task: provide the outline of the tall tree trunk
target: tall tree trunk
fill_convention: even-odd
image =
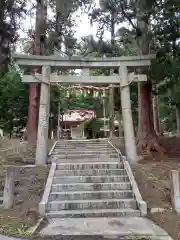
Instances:
[[[7,4],[5,0],[1,0],[0,3],[0,76],[4,74],[8,71],[8,66],[10,58],[10,46],[13,41],[14,35],[15,35],[14,31],[16,30],[12,29],[11,24],[6,21],[7,20],[6,18]]]
[[[60,13],[57,9],[56,14],[56,30],[57,38],[55,44],[56,50],[55,48],[55,53],[61,55],[62,43],[62,36],[63,38],[62,33],[62,20],[61,11]]]
[[[67,4],[62,1],[58,0],[55,1],[56,5],[56,36],[57,34],[55,44],[56,50],[55,48],[55,53],[60,55],[62,54],[61,50],[62,52],[63,36],[63,26],[65,25],[65,21],[66,21],[69,15],[69,11],[67,7]]]
[[[176,116],[177,130],[177,135],[179,138],[180,134],[180,106],[176,105]]]
[[[146,151],[148,154],[152,156],[151,153],[152,149],[154,151],[160,152],[161,156],[165,151],[160,145],[158,141],[157,136],[154,129],[152,115],[152,105],[151,100],[152,88],[152,84],[150,80],[149,79],[147,83],[139,83],[139,89],[138,87],[139,95],[139,119],[137,139],[138,147],[138,152],[142,152]],[[148,28],[150,15],[148,14],[151,12],[153,5],[153,0],[152,3],[148,0],[137,0],[136,4],[137,13],[136,11],[137,19],[137,24],[138,32],[137,41],[139,49],[139,54],[149,54],[149,30]]]
[[[109,88],[109,112],[108,110],[109,116],[109,123],[110,137],[113,137],[115,135],[115,131],[114,116],[114,88],[110,83]],[[113,10],[111,13],[111,43],[112,53],[112,57],[114,57],[115,38],[115,18]],[[110,75],[111,77],[114,73],[114,71],[112,68],[110,71]]]
[[[41,84],[37,83],[35,83],[29,85],[29,105],[28,112],[27,133],[27,139],[29,143],[35,143],[37,138],[37,129],[38,125],[39,109],[40,89]],[[43,55],[44,53],[44,48],[45,32],[46,24],[47,8],[47,4],[46,0],[37,0],[36,15],[36,22],[35,35],[34,50],[33,54],[36,55]],[[38,69],[38,72],[41,72],[41,69]]]
[[[153,115],[154,125],[154,129],[157,135],[161,134],[160,133],[160,129],[159,114],[159,105],[158,98],[158,94],[156,91],[153,96]]]
[[[138,134],[138,140],[143,140],[149,138],[149,135],[153,134],[154,136],[155,134],[153,124],[152,114],[151,101],[151,93],[152,87],[151,82],[147,82],[149,83],[143,83],[139,84],[139,115]]]

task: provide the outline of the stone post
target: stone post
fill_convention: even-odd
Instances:
[[[114,125],[114,88],[113,84],[110,84],[109,87],[109,125],[110,133],[110,137],[111,139],[114,135],[114,130],[115,132]]]
[[[128,75],[127,66],[126,66],[122,64],[119,69],[119,73],[121,78],[120,91],[121,89],[121,96],[122,114],[124,130],[125,146],[127,157],[127,158],[131,163],[135,163],[137,160],[137,156],[135,138],[133,124],[132,115],[131,104],[130,95],[130,91],[128,83]]]
[[[83,68],[82,71],[82,76],[89,76],[90,74],[89,68]]]
[[[180,213],[180,193],[179,176],[179,172],[176,170],[171,170],[170,173],[170,182],[171,196],[171,200],[173,209],[177,212]]]
[[[50,99],[50,67],[48,66],[43,66],[42,69],[42,81],[41,85],[40,102],[39,114],[38,133],[37,141],[36,156],[36,165],[42,165],[46,164],[46,162],[48,151],[48,131],[49,119]]]
[[[3,204],[4,208],[7,209],[11,208],[13,206],[14,196],[14,189],[15,173],[15,169],[13,167],[9,167],[6,171],[5,185],[4,187]]]

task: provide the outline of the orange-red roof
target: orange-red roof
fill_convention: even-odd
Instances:
[[[95,111],[91,110],[88,110],[82,109],[80,110],[70,110],[64,114],[63,120],[66,121],[70,122],[74,122],[78,121],[76,122],[82,121],[89,120],[95,117],[96,115],[95,116]]]

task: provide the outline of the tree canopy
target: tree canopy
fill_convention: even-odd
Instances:
[[[83,0],[75,1],[71,0],[65,1],[60,1],[50,0],[47,7],[51,9],[52,17],[47,19],[44,46],[46,55],[53,54],[67,55],[95,56],[93,57],[108,56],[135,55],[139,54],[156,53],[157,57],[148,70],[148,82],[152,84],[148,102],[153,94],[159,94],[160,119],[162,123],[166,120],[170,130],[174,130],[176,124],[170,124],[175,122],[176,116],[175,111],[180,105],[180,89],[179,85],[180,73],[180,20],[179,16],[180,12],[180,2],[177,0],[168,0],[162,1],[156,0],[132,0],[126,1],[102,0],[99,7],[95,6],[95,1],[91,0],[81,1]],[[30,10],[24,1],[19,0],[1,1],[0,6],[0,59],[1,76],[0,80],[1,92],[0,98],[1,116],[1,126],[6,129],[11,129],[10,119],[19,119],[23,126],[27,116],[28,94],[28,87],[22,84],[20,77],[13,69],[9,70],[8,66],[11,62],[11,52],[15,50],[17,41],[19,42],[18,32],[24,17]],[[93,98],[92,96],[73,96],[69,99],[66,98],[65,94],[59,86],[51,86],[51,111],[57,115],[57,102],[61,101],[66,109],[81,108],[99,109],[102,104],[100,99]],[[87,13],[92,25],[96,23],[97,27],[97,36],[85,36],[78,40],[75,33],[76,17],[77,11]],[[133,115],[137,127],[138,121],[142,127],[142,119],[138,120],[140,105],[138,107],[138,89],[136,84],[131,87],[131,94]],[[23,43],[23,51],[32,53],[31,49],[33,40],[30,33]],[[115,111],[120,111],[120,92],[116,88],[114,97],[115,105]],[[107,31],[112,36],[108,40],[103,37]],[[109,74],[109,70],[101,71],[97,70],[98,74]],[[147,86],[144,85],[141,94]],[[149,104],[149,111],[153,107]],[[66,70],[65,74],[69,74]]]

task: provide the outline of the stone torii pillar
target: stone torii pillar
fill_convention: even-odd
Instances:
[[[36,157],[36,165],[42,165],[46,164],[46,160],[48,152],[48,130],[49,124],[50,96],[50,78],[51,68],[48,66],[43,66],[42,69],[41,89],[40,96],[40,101],[39,116],[38,133],[37,138]]]
[[[109,86],[109,102],[108,106],[109,110],[108,108],[109,122],[109,137],[112,138],[115,134],[114,118],[114,86],[115,85],[111,84]],[[116,74],[114,74],[114,69],[111,69],[110,72],[110,77]]]
[[[113,84],[110,84],[109,87],[109,107],[108,105],[109,109],[109,122],[110,136],[108,136],[112,138],[113,137],[115,133],[114,120],[114,88]]]
[[[133,123],[132,116],[131,104],[130,95],[129,82],[128,75],[127,66],[126,66],[122,64],[121,65],[119,69],[119,72],[121,80],[120,86],[121,94],[121,98],[122,114],[124,130],[125,146],[127,156],[128,160],[132,163],[135,163],[137,160],[137,155],[135,139]]]

